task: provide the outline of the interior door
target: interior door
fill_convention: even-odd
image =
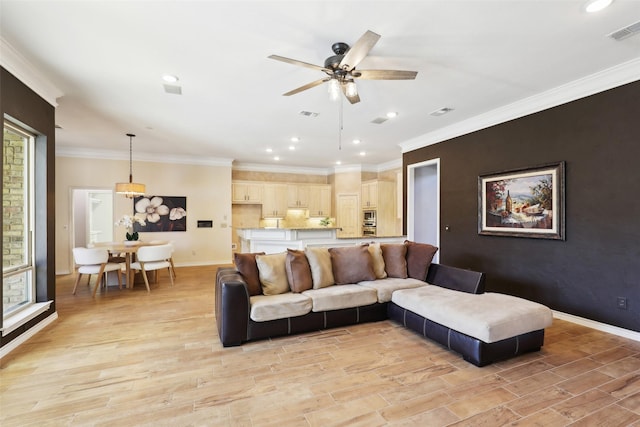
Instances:
[[[359,196],[356,194],[339,194],[337,197],[337,226],[341,228],[336,234],[340,237],[357,237],[361,236],[361,222],[359,206]]]

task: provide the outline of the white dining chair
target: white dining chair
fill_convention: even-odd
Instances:
[[[108,271],[118,271],[118,283],[120,290],[122,287],[120,274],[121,266],[119,263],[112,263],[108,262],[109,258],[109,254],[106,249],[97,247],[92,248],[78,247],[73,249],[74,263],[79,266],[75,283],[72,293],[75,295],[78,284],[83,274],[88,275],[87,285],[89,285],[91,279],[91,275],[97,274],[96,282],[93,293],[95,297],[98,288],[101,284],[104,276],[105,285]]]
[[[156,245],[142,246],[137,250],[136,257],[136,262],[131,263],[131,270],[140,270],[143,276],[148,293],[150,291],[148,277],[146,272],[166,268],[168,269],[171,286],[173,286],[173,275],[170,260],[172,253],[172,245],[168,244]]]
[[[172,240],[166,241],[168,240],[153,240],[149,242],[152,245],[163,244],[167,244],[171,246],[171,252],[172,256],[168,259],[171,265],[171,270],[174,278],[176,278],[175,266],[174,265],[173,254],[175,251],[175,246],[173,241]]]

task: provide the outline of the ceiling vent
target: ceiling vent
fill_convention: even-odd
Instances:
[[[180,95],[182,94],[181,87],[181,86],[174,85],[164,84],[164,89],[166,93]]]
[[[637,22],[608,34],[608,36],[615,40],[620,41],[639,33],[640,31],[640,21]]]
[[[314,118],[318,116],[319,113],[312,112],[306,111],[303,110],[302,112],[301,110],[299,114],[303,116],[308,117]]]
[[[370,122],[376,124],[381,124],[387,121],[389,119],[386,117],[379,117],[375,119]]]

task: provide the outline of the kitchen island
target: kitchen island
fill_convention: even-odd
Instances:
[[[238,228],[237,233],[240,240],[240,252],[252,252],[279,253],[291,249],[301,250],[307,247],[327,247],[350,246],[373,242],[386,243],[401,243],[405,240],[405,236],[380,237],[365,236],[361,237],[339,238],[336,234],[339,228],[331,227],[309,228]]]

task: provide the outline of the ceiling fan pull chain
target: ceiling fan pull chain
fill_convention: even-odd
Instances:
[[[342,97],[340,97],[339,104],[339,122],[338,120],[339,126],[339,150],[341,150],[342,140],[343,120],[343,101]]]

